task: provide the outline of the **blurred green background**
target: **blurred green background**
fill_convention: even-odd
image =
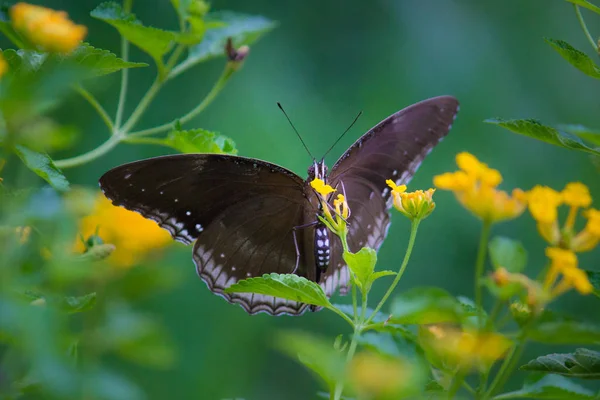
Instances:
[[[362,133],[390,114],[417,101],[444,94],[457,96],[462,108],[449,136],[430,154],[408,188],[429,189],[435,174],[455,170],[454,155],[466,150],[503,173],[505,190],[528,189],[539,183],[561,190],[568,181],[586,182],[600,208],[600,183],[597,170],[587,156],[523,137],[481,122],[490,117],[537,118],[548,124],[577,123],[600,128],[598,84],[566,63],[542,39],[546,37],[562,39],[589,53],[589,47],[569,3],[557,0],[507,0],[499,2],[468,0],[277,1],[257,0],[251,2],[214,0],[212,10],[226,9],[265,16],[279,22],[279,26],[252,47],[243,69],[237,73],[214,103],[185,128],[199,127],[216,131],[235,139],[240,154],[277,163],[305,176],[310,159],[275,104],[281,101],[314,155],[322,154],[362,109],[364,114],[328,157],[329,166]],[[189,247],[175,245],[179,249],[160,261],[160,268],[177,270],[180,283],[164,292],[139,301],[133,307],[151,312],[163,322],[178,348],[177,362],[168,370],[158,370],[124,364],[118,367],[142,386],[149,399],[313,399],[319,387],[308,371],[271,348],[274,333],[282,329],[300,329],[320,333],[330,338],[349,329],[340,319],[327,312],[308,314],[300,318],[253,316],[211,294],[195,274]],[[411,263],[398,291],[417,286],[440,286],[457,295],[472,296],[473,270],[480,223],[459,206],[450,193],[438,191],[436,212],[422,225]],[[145,128],[171,121],[198,104],[218,76],[225,61],[219,58],[191,69],[166,86],[136,128]],[[77,148],[53,156],[57,159],[73,156],[96,147],[106,139],[105,125],[87,104],[74,94],[56,114],[58,121],[76,125],[82,134]],[[166,153],[162,148],[122,144],[108,155],[85,166],[64,171],[72,183],[94,186],[103,171],[126,162]],[[89,43],[119,53],[119,37],[113,28],[89,17],[89,12],[100,2],[89,0],[56,0],[31,2],[68,11],[73,20],[89,27]],[[545,261],[543,244],[532,220],[526,213],[517,220],[495,227],[494,232],[523,240],[530,254],[530,271],[538,271]],[[387,241],[381,249],[379,269],[397,269],[408,238],[409,222],[396,213]],[[146,25],[176,29],[176,16],[167,0],[137,0],[133,10]],[[552,306],[557,310],[571,310],[583,318],[600,321],[596,299],[569,294]],[[88,87],[112,115],[116,107],[120,74],[111,74]],[[127,109],[129,113],[155,77],[153,68],[130,70],[131,89]],[[581,256],[581,267],[599,270],[599,249]],[[584,11],[592,32],[600,33],[600,19]],[[531,345],[525,358],[545,354],[550,348]],[[148,57],[133,47],[131,60],[151,62]],[[570,349],[553,346],[553,352]]]

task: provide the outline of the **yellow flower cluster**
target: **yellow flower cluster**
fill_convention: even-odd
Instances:
[[[578,268],[578,259],[574,252],[556,247],[550,247],[546,249],[546,255],[551,261],[550,267],[544,281],[544,288],[551,293],[552,297],[555,297],[574,287],[580,293],[584,295],[590,294],[593,290],[592,286],[585,271]],[[559,275],[562,275],[562,280],[556,285]]]
[[[393,204],[396,209],[411,220],[418,219],[423,219],[430,215],[436,207],[432,197],[436,189],[418,190],[414,192],[406,192],[406,185],[396,185],[394,181],[388,179],[386,182],[388,186],[392,189],[391,193],[393,197]]]
[[[107,260],[115,265],[122,267],[129,267],[142,260],[146,254],[152,250],[161,248],[172,242],[171,236],[154,222],[143,217],[136,213],[114,205],[102,195],[98,196],[94,212],[80,221],[80,233],[86,238],[97,233],[105,243],[115,244],[116,249]],[[77,247],[79,251],[83,251],[83,244],[78,240]]]
[[[470,153],[463,152],[456,155],[456,162],[460,171],[445,173],[434,177],[434,185],[440,189],[452,191],[461,204],[479,218],[488,223],[494,223],[511,219],[518,217],[525,209],[524,192],[516,188],[511,195],[496,188],[502,182],[502,176],[498,171],[487,166]]]
[[[531,215],[536,220],[539,233],[547,242],[553,246],[569,249],[575,252],[582,252],[592,250],[600,241],[600,211],[592,208],[583,211],[582,215],[588,220],[585,228],[576,234],[575,229],[575,223],[579,209],[591,207],[592,198],[586,185],[578,182],[573,182],[566,185],[561,193],[551,188],[538,185],[526,194],[527,201]],[[558,209],[562,205],[569,206],[569,213],[566,220],[561,229],[559,226]]]
[[[10,10],[10,14],[13,25],[16,30],[20,32],[30,41],[35,45],[39,46],[42,50],[50,52],[68,53],[75,49],[83,39],[87,33],[87,27],[74,24],[68,17],[67,13],[63,11],[57,11],[47,8],[24,3],[17,3]]]
[[[319,197],[324,215],[326,224],[330,230],[340,237],[345,238],[347,234],[347,224],[346,220],[350,214],[350,210],[344,195],[338,194],[333,203],[335,211],[335,217],[331,213],[330,207],[327,201],[327,196],[337,190],[318,178],[316,178],[310,183],[312,188],[316,191]]]
[[[415,369],[407,362],[403,360],[384,356],[370,352],[363,352],[356,355],[349,364],[348,373],[348,379],[357,393],[361,395],[360,398],[384,399],[390,399],[403,398],[407,393],[412,385],[419,384],[414,380],[418,380]]]
[[[497,333],[489,332],[481,332],[473,330],[461,330],[457,328],[440,325],[431,325],[427,327],[426,345],[449,364],[465,369],[480,368],[485,370],[497,360],[503,357],[513,343],[504,336]]]
[[[542,288],[542,287],[538,282],[531,279],[525,275],[520,273],[514,273],[508,272],[505,268],[500,267],[492,274],[492,278],[498,287],[504,287],[511,284],[523,289],[527,292],[527,305],[534,307],[538,307],[547,303],[550,299],[550,294]]]

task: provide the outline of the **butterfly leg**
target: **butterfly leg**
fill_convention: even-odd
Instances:
[[[294,269],[292,273],[296,272],[299,266],[300,254],[300,252],[297,241],[296,230],[303,229],[316,225],[319,221],[313,221],[313,222],[306,224],[298,226],[293,227],[292,231],[293,235],[296,254],[296,264]]]

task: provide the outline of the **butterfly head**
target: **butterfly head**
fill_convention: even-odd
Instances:
[[[327,182],[326,178],[328,173],[328,169],[325,164],[324,160],[318,161],[315,160],[308,170],[308,177],[307,181],[311,182],[312,180],[317,179],[322,179],[325,183]]]

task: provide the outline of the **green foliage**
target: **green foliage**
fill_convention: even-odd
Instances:
[[[68,313],[78,313],[88,311],[96,304],[97,296],[95,292],[82,296],[74,297],[71,296],[63,298],[60,307],[63,310]]]
[[[291,357],[299,360],[305,366],[323,380],[326,386],[332,391],[336,383],[342,378],[344,369],[344,360],[340,352],[336,350],[325,340],[303,332],[295,332],[282,332],[277,336],[275,344],[277,348]]]
[[[589,2],[585,0],[565,0],[571,3],[588,9],[598,14],[600,14],[600,7],[596,6]]]
[[[125,12],[118,3],[112,2],[106,2],[101,4],[91,12],[91,16],[110,24],[116,28],[122,36],[147,53],[156,61],[158,65],[162,66],[162,56],[166,54],[171,48],[176,38],[176,33],[152,27],[144,26],[133,14]]]
[[[171,147],[183,153],[205,153],[228,154],[237,154],[234,141],[228,137],[202,129],[194,129],[192,130],[177,130],[171,131],[165,139],[162,139],[162,144],[166,146]]]
[[[513,132],[527,136],[552,144],[569,149],[582,151],[597,155],[600,155],[600,150],[591,147],[585,144],[577,137],[572,137],[567,134],[556,129],[542,124],[538,121],[530,119],[513,120],[493,119],[488,119],[484,122],[500,126]]]
[[[69,189],[69,183],[63,174],[56,166],[49,156],[45,154],[36,152],[25,147],[17,145],[19,146],[15,146],[14,151],[28,168],[45,180],[55,189],[61,191],[65,191]]]
[[[564,377],[557,375],[547,375],[537,380],[533,380],[524,384],[520,390],[502,394],[494,397],[494,400],[515,399],[520,399],[524,398],[531,399],[575,400],[580,400],[595,399],[596,397],[593,392],[579,385]]]
[[[262,16],[255,16],[226,11],[208,13],[205,19],[207,22],[222,23],[222,25],[218,25],[212,29],[207,30],[201,43],[191,47],[188,52],[188,56],[176,70],[183,70],[199,63],[215,57],[224,56],[223,49],[228,38],[231,38],[235,46],[250,45],[275,27],[276,23]]]
[[[584,53],[576,49],[566,42],[561,40],[549,39],[545,39],[547,43],[551,45],[553,49],[557,51],[560,55],[572,65],[587,75],[600,80],[600,68],[595,64],[591,58]]]
[[[586,379],[600,379],[600,352],[595,351],[583,348],[579,348],[574,353],[560,354],[550,354],[538,357],[522,366],[521,369],[529,371],[556,374],[570,377]]]
[[[308,304],[330,308],[332,306],[327,297],[320,286],[314,282],[294,274],[282,274],[272,273],[270,274],[265,274],[261,277],[245,279],[238,282],[226,289],[226,293],[255,293],[272,296]]]
[[[512,239],[504,237],[495,237],[490,241],[489,246],[490,257],[493,267],[497,269],[502,267],[513,273],[522,272],[526,266],[527,262],[527,252],[521,243]]]
[[[114,54],[107,50],[100,49],[92,46],[90,44],[84,43],[67,56],[54,56],[65,62],[72,62],[86,69],[91,76],[101,76],[117,72],[125,68],[136,68],[149,66],[145,63],[126,61],[118,57]]]
[[[563,321],[555,321],[543,322],[534,326],[529,333],[529,337],[533,340],[538,342],[552,344],[595,344],[600,342],[600,326],[591,323],[567,320]]]
[[[596,296],[600,297],[600,272],[594,271],[585,271],[588,276],[589,280],[593,287],[593,292]]]
[[[460,322],[462,318],[462,307],[457,300],[446,291],[440,288],[432,287],[424,287],[411,289],[396,297],[392,302],[390,311],[391,316],[388,322],[398,324],[430,324],[446,322]]]
[[[575,135],[596,146],[600,146],[600,130],[589,128],[582,125],[560,125],[559,128],[564,131],[568,132]]]

